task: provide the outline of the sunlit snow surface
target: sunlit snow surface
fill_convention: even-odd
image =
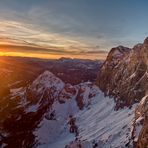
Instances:
[[[81,141],[83,148],[92,148],[92,140],[98,142],[100,148],[107,148],[124,147],[128,143],[131,136],[132,125],[134,118],[134,112],[136,105],[135,105],[130,109],[126,107],[117,111],[114,110],[115,104],[113,99],[104,96],[102,92],[101,93],[97,87],[98,91],[97,95],[93,98],[89,106],[85,107],[81,112],[77,107],[74,97],[66,102],[65,104],[60,104],[55,102],[53,106],[56,112],[56,116],[57,120],[50,121],[44,118],[40,124],[39,127],[34,133],[37,137],[36,139],[40,142],[38,148],[64,148],[68,144],[72,148],[76,148],[75,135],[69,133],[68,129],[67,120],[69,114],[74,114],[77,120],[76,124],[78,125],[79,131],[79,138]]]
[[[79,135],[81,140],[92,141],[95,139],[99,144],[99,148],[108,148],[112,147],[112,148],[124,146],[123,147],[128,143],[131,136],[131,129],[134,118],[134,113],[136,105],[131,108],[133,109],[130,109],[126,107],[117,111],[113,110],[115,105],[114,100],[107,97],[104,97],[102,93],[100,92],[94,99],[90,108],[91,109],[85,109],[77,114],[79,130],[80,134]]]

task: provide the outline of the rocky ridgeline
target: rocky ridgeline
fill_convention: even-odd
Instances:
[[[106,60],[102,66],[100,71],[99,72],[97,80],[97,84],[102,91],[103,91],[105,95],[115,97],[116,104],[116,109],[121,108],[125,106],[131,106],[133,103],[138,102],[145,96],[146,92],[146,90],[148,90],[148,44],[148,38],[146,38],[143,44],[138,44],[131,49],[121,46],[114,48],[112,48],[108,55]]]
[[[143,97],[137,108],[135,112],[135,120],[133,126],[134,124],[132,139],[133,137],[133,143],[134,147],[139,148],[147,148],[148,144],[148,95],[144,97]]]
[[[0,103],[3,104],[3,108],[1,108],[0,117],[4,120],[1,120],[0,125],[0,147],[6,147],[4,146],[11,147],[16,147],[20,148],[25,147],[36,147],[38,143],[34,134],[33,135],[33,131],[38,128],[39,123],[45,118],[50,121],[50,115],[54,110],[53,103],[65,104],[72,99],[76,100],[77,107],[82,110],[84,106],[90,102],[86,102],[85,98],[89,98],[94,97],[96,93],[93,88],[93,84],[90,82],[81,83],[77,85],[72,85],[64,82],[49,71],[46,71],[40,75],[28,86],[10,90],[11,92],[9,96],[3,99]],[[7,98],[7,101],[3,100]]]
[[[116,105],[115,109],[117,110],[125,106],[129,106],[129,107],[136,102],[140,102],[135,112],[135,120],[133,124],[133,141],[134,147],[139,148],[146,148],[148,145],[148,38],[146,38],[143,44],[138,44],[131,49],[121,46],[114,48],[112,48],[108,55],[106,60],[102,66],[100,71],[99,72],[97,80],[97,84],[102,91],[103,91],[105,95],[116,98],[115,99]]]

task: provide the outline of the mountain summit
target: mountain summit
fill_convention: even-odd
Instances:
[[[117,108],[125,106],[129,106],[136,102],[138,102],[145,96],[146,92],[148,89],[148,44],[148,38],[146,38],[143,44],[139,44],[135,46],[131,49],[120,46],[115,48],[111,49],[106,60],[102,66],[101,70],[100,70],[98,75],[97,84],[99,87],[105,94],[106,95],[115,97],[115,100],[117,104]]]

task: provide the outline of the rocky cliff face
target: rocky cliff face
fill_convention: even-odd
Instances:
[[[146,97],[143,97],[138,106],[135,112],[135,119],[133,125],[134,125],[133,128],[133,135],[132,133],[133,143],[134,147],[139,148],[146,148],[148,145],[148,95],[144,96]]]
[[[145,96],[146,90],[148,90],[148,42],[148,38],[146,38],[143,44],[138,44],[131,49],[121,46],[114,48],[112,48],[108,55],[108,56],[101,69],[98,75],[97,84],[100,88],[105,94],[106,95],[115,97],[116,104],[116,109],[120,108],[118,107],[129,106],[133,104],[133,103],[138,102]]]
[[[143,44],[138,44],[131,49],[121,46],[114,48],[112,48],[108,55],[108,56],[101,69],[98,75],[97,82],[97,84],[104,93],[106,95],[115,97],[116,106],[115,109],[117,109],[121,108],[125,106],[129,106],[129,107],[136,102],[140,102],[136,110],[135,111],[135,120],[133,124],[133,141],[134,147],[141,148],[146,148],[148,145],[148,91],[148,38],[146,38]]]

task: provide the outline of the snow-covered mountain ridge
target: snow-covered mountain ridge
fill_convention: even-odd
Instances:
[[[77,110],[81,110],[90,103],[88,98],[96,95],[96,91],[91,82],[81,83],[77,85],[72,86],[71,84],[66,84],[61,80],[49,71],[45,71],[45,72],[38,76],[33,82],[33,83],[25,87],[17,88],[10,90],[10,95],[3,99],[8,99],[6,103],[6,101],[3,102],[5,103],[1,109],[1,114],[0,115],[3,120],[1,120],[0,125],[2,127],[1,131],[0,140],[0,144],[9,145],[7,146],[13,145],[13,147],[17,146],[18,147],[32,147],[38,145],[38,140],[36,140],[36,136],[33,132],[39,125],[44,119],[49,120],[49,116],[51,112],[55,109],[54,105],[57,103],[61,106],[72,100],[73,103],[68,107],[70,111],[65,118],[68,117],[71,112],[73,113],[72,109],[75,102],[75,107]],[[18,139],[19,137],[20,141],[16,141],[13,139]],[[59,109],[59,112],[62,112],[62,110]]]
[[[116,104],[113,99],[108,97],[104,97],[103,93],[99,89],[99,88],[90,82],[87,82],[72,86],[71,84],[66,84],[61,80],[49,71],[45,71],[45,72],[38,76],[38,78],[34,80],[32,84],[26,87],[17,89],[12,89],[10,99],[14,100],[18,99],[17,106],[11,108],[13,115],[9,113],[3,123],[6,124],[7,133],[4,129],[2,133],[5,138],[2,138],[3,147],[13,145],[22,148],[20,147],[56,148],[63,148],[67,145],[71,148],[76,148],[80,146],[80,144],[82,148],[92,148],[93,144],[97,144],[99,148],[120,147],[133,147],[132,137],[132,133],[133,125],[135,118],[135,109],[137,104],[133,105],[130,109],[126,107],[117,111],[115,109]],[[77,138],[74,133],[69,133],[69,126],[67,123],[69,119],[69,115],[73,115],[76,119],[76,124],[78,128],[78,133]],[[13,138],[20,138],[21,135],[23,140],[13,142]],[[53,111],[55,119],[50,120],[50,116]],[[12,121],[12,127],[5,123]],[[18,126],[23,126],[22,128]]]

